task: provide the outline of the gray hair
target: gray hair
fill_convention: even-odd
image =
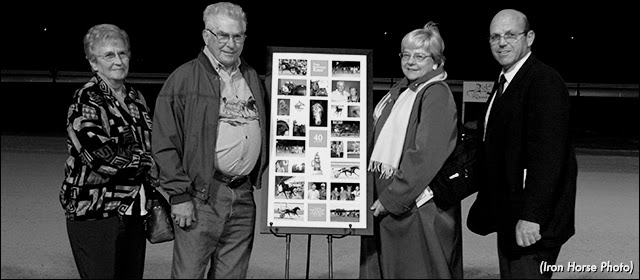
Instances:
[[[112,24],[100,24],[90,28],[84,37],[84,50],[86,59],[95,63],[96,57],[93,51],[98,44],[111,42],[113,41],[120,40],[124,43],[125,47],[129,52],[130,46],[129,38],[126,32],[118,27]]]
[[[430,53],[436,64],[440,65],[444,63],[445,59],[443,54],[445,46],[444,42],[440,34],[439,30],[434,22],[430,21],[423,28],[414,30],[405,35],[401,43],[401,49],[408,48],[425,48]]]
[[[203,20],[206,27],[207,20],[211,17],[218,15],[225,15],[231,18],[242,22],[242,28],[246,31],[247,26],[247,22],[246,15],[242,8],[235,4],[228,2],[219,2],[214,4],[207,6],[203,13]]]

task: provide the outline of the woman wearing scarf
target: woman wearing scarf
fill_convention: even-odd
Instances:
[[[373,236],[363,236],[361,245],[360,278],[462,278],[462,242],[460,204],[443,211],[432,201],[433,194],[428,186],[456,145],[457,127],[457,109],[451,92],[445,81],[447,74],[444,70],[444,43],[434,22],[429,22],[424,27],[408,33],[402,40],[400,58],[404,79],[394,85],[375,107],[374,114],[375,129],[373,139],[369,139],[368,147],[372,147],[368,171],[368,182],[373,189],[375,202],[370,208],[375,218]]]

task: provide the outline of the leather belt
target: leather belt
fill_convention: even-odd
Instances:
[[[228,185],[231,189],[236,188],[242,185],[248,180],[249,176],[245,175],[230,176],[225,174],[221,172],[216,169],[217,170],[214,170],[213,178]]]

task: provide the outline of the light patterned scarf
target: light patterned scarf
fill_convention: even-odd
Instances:
[[[427,85],[435,82],[445,80],[447,76],[445,71],[420,85],[414,92],[410,87],[400,94],[382,128],[375,144],[369,164],[368,171],[372,173],[376,171],[380,173],[380,178],[389,179],[397,172],[406,135],[409,119],[417,94]],[[387,93],[377,105],[374,111],[374,122],[377,122],[390,98],[390,93]]]

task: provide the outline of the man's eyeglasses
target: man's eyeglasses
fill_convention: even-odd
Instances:
[[[208,31],[216,37],[218,41],[222,44],[226,44],[233,37],[233,41],[237,44],[243,44],[246,38],[248,36],[244,34],[229,34],[225,33],[217,34],[209,29],[205,29]]]
[[[490,44],[494,45],[499,43],[502,37],[507,43],[511,44],[516,43],[520,35],[528,33],[528,31],[522,31],[524,32],[514,34],[509,32],[503,35],[497,35],[497,34],[490,37],[489,36],[489,40]]]
[[[117,56],[122,60],[129,59],[131,54],[130,53],[129,51],[121,51],[116,54],[115,52],[110,52],[112,51],[108,52],[103,55],[96,55],[96,57],[99,57],[103,59],[108,62],[111,62],[115,60],[116,56]]]
[[[415,53],[414,55],[409,54],[411,53],[404,52],[402,53],[400,53],[399,56],[400,57],[402,61],[406,61],[410,60],[412,55],[416,62],[421,62],[425,60],[427,58],[432,56],[419,53]]]

